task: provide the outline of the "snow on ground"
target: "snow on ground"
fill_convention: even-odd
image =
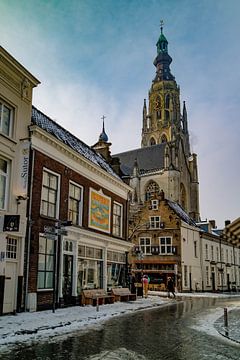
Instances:
[[[89,306],[82,307],[78,306],[70,307],[62,309],[56,309],[55,314],[50,310],[31,313],[28,312],[15,315],[9,315],[0,317],[0,351],[9,351],[10,348],[22,344],[27,345],[53,338],[60,335],[64,335],[81,330],[88,330],[97,326],[101,326],[105,321],[113,317],[131,313],[141,310],[148,309],[158,306],[163,306],[176,301],[167,297],[167,293],[159,292],[149,292],[148,299],[138,297],[136,301],[126,302],[116,302],[113,304],[99,306],[98,312],[97,307]],[[198,293],[180,293],[175,295],[180,298],[187,297],[218,297],[228,298],[233,297],[226,294]],[[205,318],[202,324],[208,328],[208,321],[213,321],[213,317]],[[217,312],[213,316],[217,318],[223,314]]]

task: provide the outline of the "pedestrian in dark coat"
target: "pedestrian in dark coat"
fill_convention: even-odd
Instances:
[[[168,296],[169,298],[171,297],[170,294],[171,292],[174,298],[176,297],[175,294],[174,282],[172,278],[170,276],[168,279],[167,288],[168,292]]]

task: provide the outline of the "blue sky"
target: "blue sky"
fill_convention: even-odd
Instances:
[[[101,131],[101,116],[106,115],[105,128],[112,145],[112,154],[139,147],[141,142],[142,111],[143,99],[147,97],[155,71],[153,61],[156,54],[156,44],[160,31],[160,19],[164,20],[164,33],[169,42],[169,53],[173,59],[171,69],[181,90],[181,101],[186,100],[192,147],[192,151],[198,153],[200,189],[200,206],[202,219],[216,219],[218,227],[223,227],[225,219],[233,220],[239,216],[240,192],[239,188],[240,168],[239,164],[240,102],[240,20],[240,0],[234,0],[133,0],[71,0],[67,1],[55,0],[0,0],[0,44],[42,82],[35,90],[33,104],[90,145],[96,142]]]

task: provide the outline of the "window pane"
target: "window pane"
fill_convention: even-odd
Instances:
[[[160,241],[162,245],[165,244],[165,238],[161,238]]]
[[[46,272],[46,279],[45,288],[52,288],[53,286],[53,272]]]
[[[0,175],[0,208],[3,209],[5,208],[5,203],[6,187],[6,177]]]
[[[38,272],[38,285],[37,285],[39,289],[43,289],[44,287],[44,274],[46,273],[42,272]]]
[[[53,190],[49,190],[49,202],[54,204],[56,201],[56,192]]]
[[[46,270],[49,271],[53,271],[54,261],[54,257],[51,255],[46,255]]]
[[[7,174],[7,161],[3,159],[0,159],[0,172]]]
[[[46,249],[47,254],[54,254],[54,240],[47,239],[47,251]]]
[[[3,114],[2,121],[2,132],[7,135],[11,134],[10,133],[10,126],[11,114],[11,110],[5,106],[3,107],[3,111],[2,116]]]
[[[47,215],[50,217],[55,217],[55,205],[53,204],[49,204],[48,213]]]
[[[39,253],[41,253],[45,254],[46,239],[47,238],[41,237],[39,239]]]
[[[38,270],[43,271],[45,270],[45,255],[39,254],[38,261]]]
[[[166,242],[167,244],[171,244],[171,238],[166,238]]]
[[[49,175],[49,186],[53,189],[57,189],[57,177],[53,175]]]

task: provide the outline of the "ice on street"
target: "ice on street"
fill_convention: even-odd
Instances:
[[[119,302],[112,304],[99,306],[99,312],[96,307],[90,306],[81,307],[77,306],[61,309],[57,309],[54,314],[51,310],[31,313],[21,313],[14,315],[4,316],[0,318],[0,339],[1,351],[5,351],[17,345],[29,345],[43,341],[48,340],[56,341],[56,337],[61,336],[67,336],[77,331],[84,331],[92,329],[102,325],[107,320],[114,317],[132,313],[137,311],[150,309],[175,303],[189,297],[195,298],[197,297],[222,298],[237,299],[236,295],[232,296],[225,294],[211,294],[207,293],[183,294],[177,294],[177,300],[168,299],[165,293],[159,293],[150,291],[150,295],[147,299],[139,297],[136,301],[128,302]],[[214,324],[223,314],[220,308],[214,311],[208,311],[201,319],[197,319],[196,329],[215,336],[220,336],[221,331],[220,324],[217,329]],[[235,328],[239,323],[239,316],[236,321]],[[231,326],[234,327],[234,322],[231,322]],[[239,307],[234,308],[239,311]]]

